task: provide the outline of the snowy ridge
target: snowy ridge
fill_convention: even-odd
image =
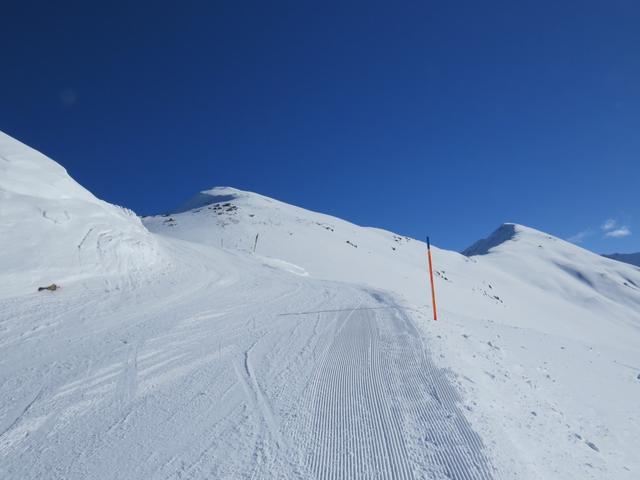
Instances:
[[[523,228],[518,225],[508,223],[503,225],[496,230],[488,237],[478,241],[468,248],[463,251],[462,254],[467,256],[484,255],[489,253],[493,249],[508,241],[514,240],[519,231]]]
[[[521,225],[504,224],[490,236],[464,251],[465,255],[481,255],[491,253],[491,264],[505,272],[535,272],[535,275],[525,275],[526,282],[543,291],[547,295],[558,294],[562,296],[568,295],[571,303],[575,305],[589,305],[589,308],[600,308],[603,315],[609,315],[617,309],[629,309],[628,314],[633,317],[640,306],[638,271],[629,266],[613,263],[608,259],[553,236]],[[485,262],[481,257],[475,260]]]

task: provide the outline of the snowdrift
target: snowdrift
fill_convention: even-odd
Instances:
[[[161,255],[157,243],[133,212],[101,201],[73,180],[60,165],[0,131],[0,266],[0,296],[35,291],[37,287],[54,283],[65,285],[69,282],[83,278],[120,275],[137,271],[155,263]]]

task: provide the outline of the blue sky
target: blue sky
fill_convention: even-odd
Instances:
[[[640,1],[584,1],[550,2],[156,2],[105,2],[15,2],[3,6],[0,129],[56,159],[81,183],[102,198],[146,214],[168,211],[202,189],[221,184],[256,191],[300,206],[333,214],[363,225],[378,226],[419,238],[429,233],[437,245],[460,250],[506,221],[520,222],[578,242],[599,252],[640,251]]]

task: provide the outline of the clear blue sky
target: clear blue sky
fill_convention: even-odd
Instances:
[[[0,74],[0,129],[56,159],[81,183],[102,198],[146,214],[168,211],[202,189],[221,184],[256,191],[297,205],[420,238],[428,231],[437,245],[459,250],[506,221],[523,223],[566,238],[582,234],[582,245],[600,251],[640,251],[640,1],[587,1],[469,2],[109,2],[4,2],[2,11]],[[606,237],[602,225],[607,219],[616,221]]]

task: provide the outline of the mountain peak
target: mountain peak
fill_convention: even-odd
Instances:
[[[217,186],[209,189],[200,191],[199,193],[182,204],[172,213],[183,213],[194,209],[198,209],[210,205],[220,203],[236,201],[240,199],[257,198],[272,200],[260,194],[227,186]]]
[[[231,187],[213,187],[213,188],[199,192],[199,193],[182,204],[174,213],[182,213],[194,209],[217,203],[226,202],[234,200],[246,193]]]
[[[509,242],[520,242],[524,245],[532,247],[540,247],[550,241],[557,243],[560,239],[549,234],[523,225],[509,222],[503,224],[499,227],[487,237],[477,241],[469,247],[461,252],[465,256],[485,255],[491,253],[496,248]]]
[[[487,237],[479,240],[466,249],[462,251],[462,254],[466,256],[483,255],[487,254],[494,248],[506,242],[514,239],[521,228],[521,226],[513,223],[504,223]]]

